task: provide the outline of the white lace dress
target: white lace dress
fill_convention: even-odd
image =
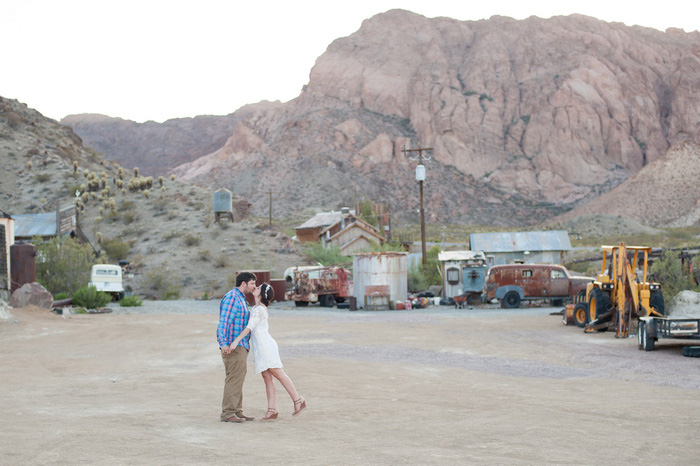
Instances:
[[[251,348],[253,353],[255,368],[255,373],[258,374],[270,368],[282,368],[283,366],[279,355],[278,346],[276,342],[269,333],[268,316],[267,308],[263,305],[257,305],[252,308],[247,328],[251,328]]]

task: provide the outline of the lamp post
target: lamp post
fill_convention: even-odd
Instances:
[[[416,167],[415,177],[419,184],[420,200],[421,239],[423,273],[426,274],[427,270],[427,255],[426,246],[425,227],[424,204],[424,189],[423,185],[426,178],[426,171],[423,162],[431,159],[427,156],[423,156],[423,151],[433,150],[430,148],[406,149],[404,146],[403,151],[406,156],[408,152],[418,152],[418,164]]]

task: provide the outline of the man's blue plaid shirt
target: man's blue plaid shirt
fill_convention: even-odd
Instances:
[[[236,337],[243,331],[248,323],[250,314],[243,294],[239,289],[235,288],[227,293],[222,300],[220,306],[220,317],[217,329],[217,338],[220,348],[231,344]],[[250,351],[249,339],[251,334],[247,334],[238,344]]]

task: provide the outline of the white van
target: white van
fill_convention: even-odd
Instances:
[[[98,291],[102,291],[111,294],[118,299],[122,299],[124,296],[124,290],[122,280],[122,271],[121,267],[117,265],[101,264],[97,264],[92,266],[89,286],[94,286]]]

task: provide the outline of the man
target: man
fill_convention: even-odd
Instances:
[[[256,285],[256,276],[249,272],[242,272],[236,276],[236,286],[225,295],[220,304],[220,317],[217,329],[217,337],[225,368],[226,374],[222,405],[221,422],[237,422],[250,421],[256,418],[243,415],[242,406],[242,389],[247,370],[247,359],[250,348],[249,339],[249,334],[241,340],[235,348],[231,347],[232,342],[247,326],[249,319],[249,313],[245,298],[245,293],[252,293]]]

